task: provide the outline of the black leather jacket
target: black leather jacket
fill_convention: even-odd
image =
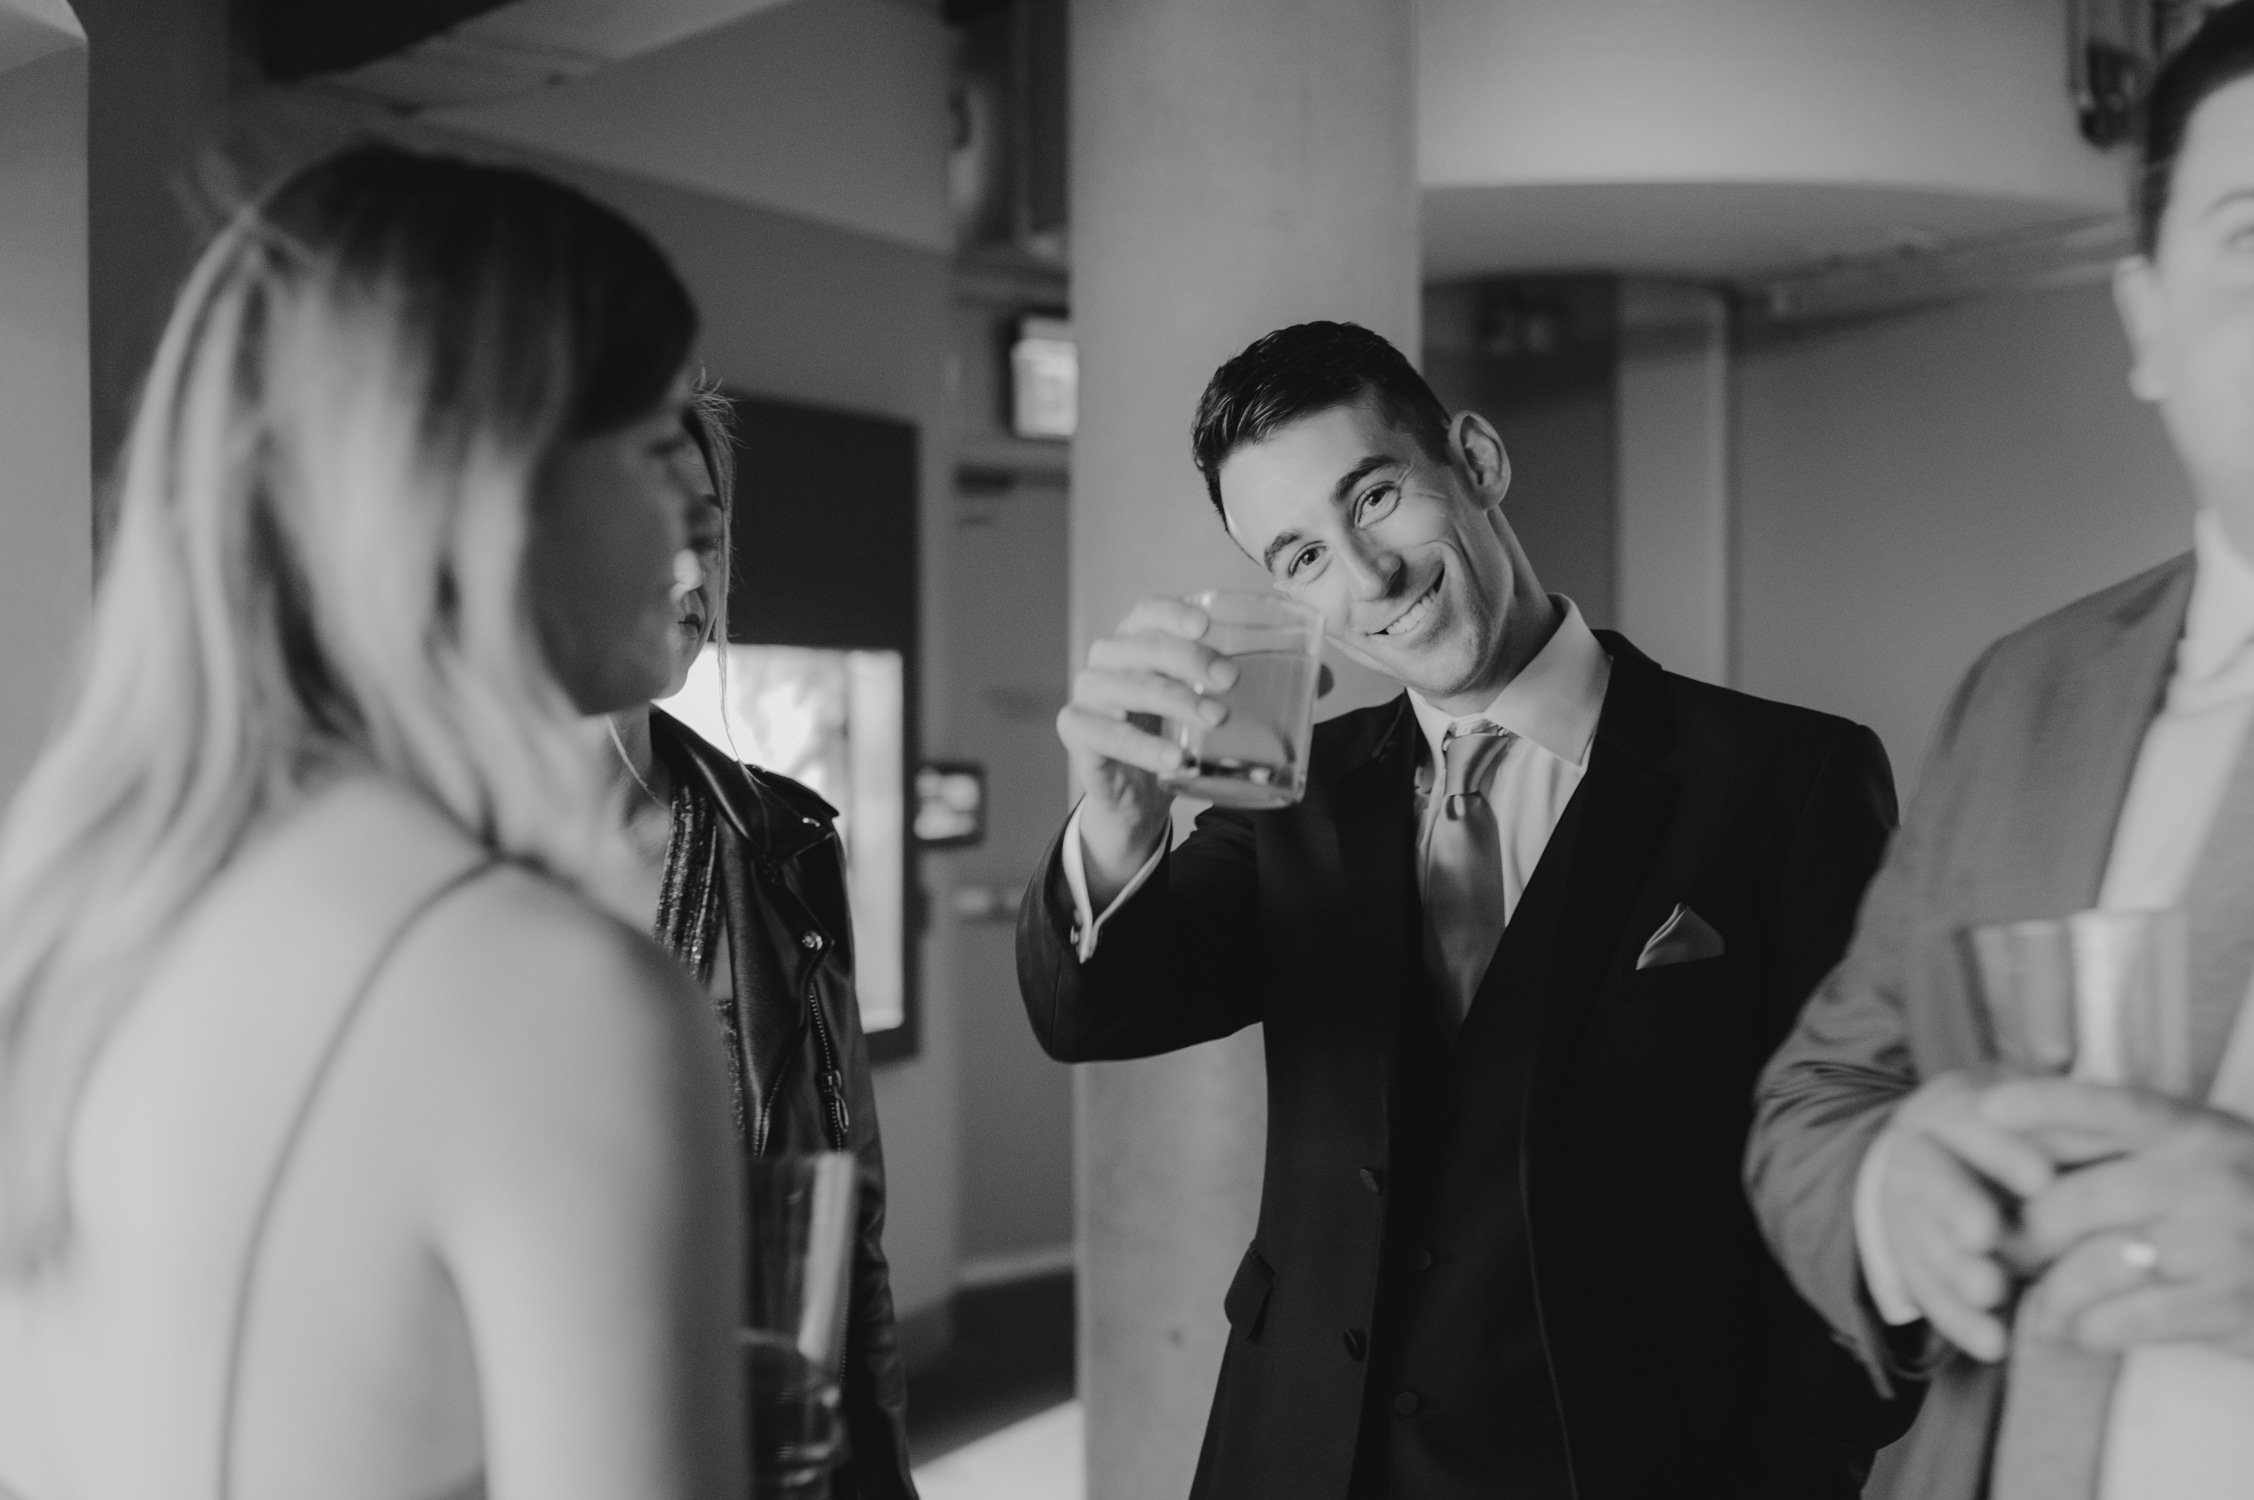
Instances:
[[[851,1149],[859,1159],[858,1234],[842,1393],[852,1458],[833,1479],[832,1500],[915,1500],[904,1426],[905,1384],[882,1238],[885,1201],[883,1162],[871,1074],[854,985],[852,936],[836,810],[792,779],[736,762],[668,715],[651,710],[651,745],[677,785],[702,790],[718,813],[716,871],[733,978],[735,1059],[747,1153]]]

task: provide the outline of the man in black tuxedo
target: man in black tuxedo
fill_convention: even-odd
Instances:
[[[1355,325],[1314,322],[1270,334],[1219,369],[1199,406],[1194,454],[1230,536],[1287,594],[1320,609],[1333,644],[1407,688],[1405,695],[1317,726],[1303,802],[1276,812],[1207,811],[1180,848],[1166,849],[1175,751],[1152,717],[1213,716],[1234,669],[1200,641],[1208,620],[1182,600],[1148,599],[1092,651],[1058,726],[1086,795],[1034,879],[1018,930],[1020,986],[1041,1045],[1067,1062],[1155,1055],[1263,1023],[1270,1097],[1266,1182],[1257,1234],[1224,1301],[1231,1329],[1193,1494],[1219,1500],[1849,1496],[1909,1412],[1884,1405],[1767,1256],[1738,1183],[1756,1075],[1841,949],[1895,816],[1888,762],[1867,728],[1676,677],[1542,588],[1502,513],[1509,460],[1487,420],[1448,413],[1396,349]]]

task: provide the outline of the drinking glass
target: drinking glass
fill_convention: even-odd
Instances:
[[[2001,1062],[2017,1072],[2074,1076],[2098,1082],[2136,1085],[2179,1096],[2188,1090],[2190,1075],[2185,928],[2180,912],[2166,910],[2081,912],[2066,918],[1985,924],[1965,929],[1982,1003]]]
[[[1223,805],[1255,809],[1291,806],[1303,796],[1319,668],[1321,617],[1316,611],[1274,594],[1207,590],[1187,597],[1210,618],[1204,643],[1233,661],[1239,674],[1232,688],[1213,694],[1228,707],[1228,716],[1217,726],[1198,719],[1168,721],[1169,734],[1185,754],[1182,768],[1165,779],[1179,791]]]
[[[747,1327],[741,1331],[755,1495],[789,1500],[821,1500],[829,1494],[829,1474],[848,1456],[839,1391],[853,1249],[855,1161],[847,1152],[758,1157],[746,1166],[750,1249],[747,1283]]]

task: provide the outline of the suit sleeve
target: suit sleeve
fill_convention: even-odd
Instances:
[[[1217,808],[1202,814],[1189,838],[1166,854],[1140,888],[1106,914],[1102,940],[1084,962],[1077,954],[1075,903],[1064,878],[1061,834],[1042,859],[1021,906],[1016,940],[1020,989],[1036,1038],[1052,1058],[1070,1062],[1125,1059],[1155,1055],[1227,1036],[1261,1019],[1265,984],[1254,830],[1245,815]]]
[[[1951,701],[1907,822],[1891,842],[1865,897],[1845,957],[1819,985],[1759,1080],[1745,1179],[1757,1219],[1794,1285],[1860,1361],[1881,1393],[1926,1376],[1946,1351],[1922,1324],[1908,1330],[1890,1328],[1868,1294],[1856,1246],[1854,1196],[1863,1157],[1901,1099],[1921,1082],[1911,1050],[1905,1005],[1915,953],[1920,892],[1928,886],[1928,866],[1951,818],[1963,724],[1982,672],[1977,664]]]

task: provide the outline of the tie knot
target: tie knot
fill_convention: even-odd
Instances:
[[[1459,815],[1461,807],[1460,799],[1471,796],[1484,796],[1489,775],[1515,736],[1489,721],[1481,720],[1451,728],[1443,741],[1445,809],[1450,816]]]

